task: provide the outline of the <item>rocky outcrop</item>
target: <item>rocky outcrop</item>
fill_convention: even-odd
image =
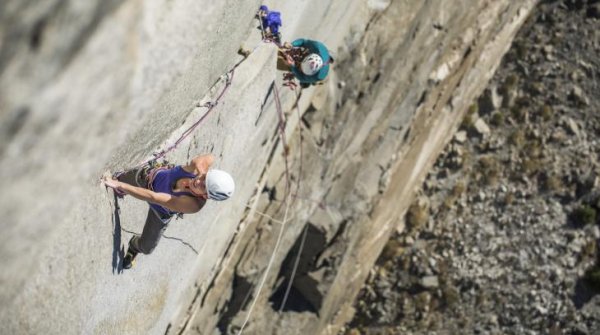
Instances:
[[[2,139],[0,143],[2,229],[1,320],[2,333],[192,333],[233,332],[245,324],[247,333],[335,333],[352,316],[352,302],[391,232],[403,229],[403,216],[417,187],[446,141],[452,136],[469,104],[482,90],[535,1],[461,1],[452,2],[332,1],[315,3],[269,4],[284,13],[284,40],[303,35],[324,40],[336,54],[335,71],[324,85],[296,92],[281,88],[280,75],[274,72],[275,49],[260,42],[253,17],[258,2],[203,4],[190,1],[167,2],[55,2],[53,6],[24,2],[3,4],[0,64]],[[196,154],[210,151],[218,157],[218,167],[230,170],[238,181],[235,201],[207,206],[201,213],[173,223],[153,255],[141,258],[136,269],[120,274],[119,262],[130,234],[141,231],[146,205],[132,199],[117,202],[96,183],[102,173],[130,167],[173,142],[206,111],[202,103],[213,100],[228,81],[223,75],[242,59],[234,54],[241,43],[254,51],[237,68],[227,94],[197,132],[168,155],[170,161],[181,162]],[[278,137],[278,116],[274,94],[279,91],[286,121],[282,139]]]

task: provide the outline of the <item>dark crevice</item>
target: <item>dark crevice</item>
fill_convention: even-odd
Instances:
[[[269,87],[266,94],[264,99],[261,105],[260,112],[255,122],[255,126],[259,124],[258,123],[260,120],[262,116],[268,101],[272,94],[274,89],[275,82],[273,81]]]
[[[8,140],[16,135],[22,128],[31,112],[30,108],[28,106],[24,106],[19,108],[14,111],[6,124],[6,134],[8,134]]]
[[[253,285],[243,277],[236,275],[234,277],[232,285],[232,292],[231,299],[224,308],[224,312],[221,317],[216,327],[223,333],[226,333],[228,326],[235,315],[245,308],[249,301],[251,300]]]
[[[427,96],[428,92],[429,91],[424,91],[421,96],[418,102],[417,103],[417,107],[424,103],[425,100]]]
[[[408,140],[411,132],[411,128],[408,128],[405,133],[403,138],[403,142],[406,143]]]
[[[306,236],[300,235],[293,246],[288,253],[282,265],[279,273],[277,282],[282,282],[274,291],[269,300],[273,309],[282,311],[307,312],[318,313],[321,307],[324,298],[323,293],[318,289],[319,281],[318,277],[314,274],[317,269],[316,264],[318,257],[326,248],[327,243],[325,233],[317,227],[309,223],[306,227]],[[289,285],[290,281],[292,281],[290,290],[286,300],[285,293]],[[298,261],[294,277],[292,278],[295,262]],[[300,248],[304,237],[304,245],[301,251]],[[285,306],[282,305],[285,298]],[[299,252],[300,254],[299,259],[297,260]]]
[[[308,108],[303,114],[301,118],[301,120],[306,127],[306,128],[310,129],[311,127],[312,120],[315,116],[317,111],[317,109],[311,104]]]
[[[267,193],[270,202],[277,200],[276,199],[276,187],[271,187],[265,186],[262,191],[262,193]]]
[[[42,43],[43,39],[43,35],[46,25],[46,20],[47,19],[43,18],[36,22],[32,31],[29,42],[30,47],[33,51],[37,51]]]
[[[372,84],[374,84],[378,82],[381,76],[381,72],[377,72],[375,76],[372,80]]]

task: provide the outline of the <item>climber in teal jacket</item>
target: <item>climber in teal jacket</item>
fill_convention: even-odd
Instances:
[[[306,39],[296,39],[291,44],[287,43],[284,44],[284,53],[288,62],[291,71],[301,84],[315,84],[325,79],[328,74],[330,66],[334,61],[327,48],[323,43],[317,41]]]

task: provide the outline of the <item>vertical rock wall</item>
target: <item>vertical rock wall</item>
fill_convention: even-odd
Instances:
[[[276,153],[267,167],[252,208],[242,222],[243,230],[233,243],[219,273],[209,287],[201,288],[187,324],[190,333],[210,333],[215,326],[223,333],[235,333],[243,326],[246,333],[309,334],[336,333],[351,316],[353,299],[391,232],[403,229],[403,216],[412,198],[413,189],[419,184],[443,145],[450,137],[468,106],[489,80],[516,32],[536,2],[515,3],[507,1],[459,1],[452,4],[432,1],[413,3],[397,2],[368,2],[369,18],[362,31],[355,31],[346,39],[347,53],[340,55],[335,75],[326,85],[315,88],[312,96],[303,91],[299,105],[302,112],[302,121],[288,128],[289,151]],[[293,119],[296,112],[292,109],[288,116]],[[286,187],[292,187],[287,197]]]

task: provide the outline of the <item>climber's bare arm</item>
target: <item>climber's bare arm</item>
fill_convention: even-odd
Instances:
[[[214,161],[214,156],[211,154],[207,154],[205,155],[201,155],[194,158],[185,166],[183,168],[186,172],[194,173],[199,176],[206,174]]]
[[[175,196],[165,193],[156,192],[143,188],[134,186],[106,176],[103,180],[104,185],[125,193],[131,195],[137,199],[160,205],[173,211],[183,213],[194,213],[199,211],[205,203],[205,200],[189,196]]]

